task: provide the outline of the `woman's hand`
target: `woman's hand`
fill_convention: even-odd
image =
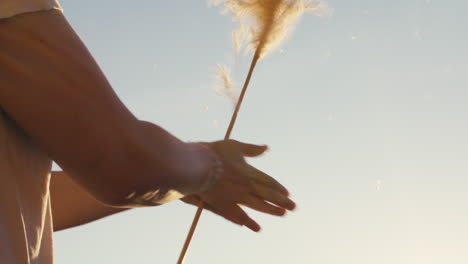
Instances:
[[[233,140],[229,140],[210,143],[200,143],[204,146],[208,148],[216,154],[223,165],[223,171],[212,188],[204,192],[188,196],[182,199],[183,201],[197,206],[201,200],[205,203],[204,207],[209,210],[237,224],[247,227],[257,233],[260,229],[260,225],[250,218],[246,213],[239,205],[243,205],[255,210],[272,215],[281,216],[285,214],[287,210],[291,210],[295,208],[295,203],[288,198],[289,194],[286,188],[270,176],[253,167],[246,163],[244,157],[252,157],[259,156],[267,150],[267,146],[262,146],[243,143]]]

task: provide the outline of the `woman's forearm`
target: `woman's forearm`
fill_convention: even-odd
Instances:
[[[58,231],[69,228],[85,224],[122,211],[127,210],[127,209],[111,207],[104,204],[98,201],[94,198],[84,189],[73,181],[67,174],[62,171],[54,171],[52,173],[50,187],[51,201],[53,216],[54,231]]]

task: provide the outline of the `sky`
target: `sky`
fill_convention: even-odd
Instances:
[[[364,0],[358,1],[328,0],[331,11],[324,17],[305,15],[286,42],[258,63],[232,136],[246,142],[268,144],[272,150],[260,158],[249,159],[250,163],[273,176],[289,188],[299,208],[282,218],[268,216],[247,210],[264,228],[258,234],[230,223],[208,212],[203,213],[184,263],[351,264],[446,264],[468,264],[468,191],[468,76],[468,15],[468,2],[459,0]],[[236,26],[230,17],[221,15],[219,8],[209,6],[205,0],[138,1],[106,0],[61,0],[66,16],[102,68],[119,97],[137,117],[158,124],[185,141],[213,141],[223,138],[233,107],[231,102],[212,91],[216,63],[232,64],[237,86],[241,85],[252,55],[233,56],[230,35]],[[81,264],[176,263],[196,208],[177,201],[158,207],[132,210],[79,227],[55,233],[55,263]]]

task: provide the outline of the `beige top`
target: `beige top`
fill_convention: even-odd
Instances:
[[[5,18],[11,17],[19,14],[38,11],[55,9],[62,10],[60,5],[57,0],[0,0],[0,19]]]
[[[0,264],[53,264],[52,239],[52,221],[49,192],[50,174],[52,162],[16,124],[6,116],[0,108]]]

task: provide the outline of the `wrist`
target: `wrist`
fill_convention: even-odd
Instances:
[[[202,143],[188,143],[194,148],[195,154],[199,158],[200,166],[199,170],[195,172],[197,178],[199,183],[194,193],[200,193],[208,190],[215,185],[218,179],[223,171],[223,165],[218,155],[207,146]]]

